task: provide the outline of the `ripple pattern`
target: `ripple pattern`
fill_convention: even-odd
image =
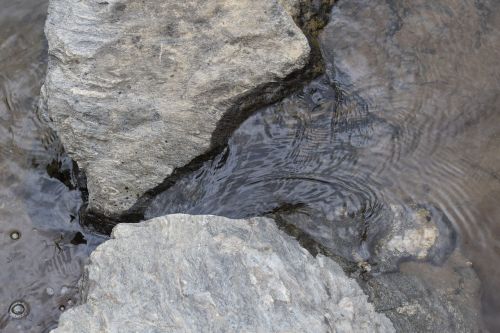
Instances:
[[[339,0],[333,9],[330,22],[319,38],[328,73],[308,84],[301,92],[259,112],[245,122],[233,135],[226,150],[195,173],[183,178],[153,201],[146,214],[149,218],[168,213],[215,214],[233,217],[244,217],[269,213],[283,207],[293,207],[291,221],[320,240],[342,236],[342,216],[365,216],[365,225],[377,225],[386,217],[387,206],[412,202],[429,203],[443,212],[459,232],[461,246],[471,258],[486,287],[495,290],[500,286],[500,268],[490,266],[500,259],[500,232],[498,218],[500,211],[495,203],[500,199],[500,65],[497,60],[500,52],[500,2],[492,0],[408,0],[396,1],[374,0]],[[492,327],[500,327],[500,322],[492,315],[500,310],[500,298],[494,293],[487,293],[484,300],[486,318]],[[360,256],[371,254],[360,249]]]
[[[56,324],[61,311],[60,306],[70,307],[79,301],[77,282],[81,275],[84,262],[91,252],[104,237],[96,236],[84,231],[78,223],[78,211],[82,201],[80,192],[69,188],[59,180],[48,176],[47,167],[52,162],[71,165],[69,158],[65,156],[57,137],[37,115],[38,97],[45,72],[47,52],[43,33],[47,4],[47,0],[26,0],[20,1],[0,0],[0,241],[0,332],[5,333],[32,333],[49,332]],[[25,302],[30,309],[26,317],[16,319],[9,316],[9,307],[15,301]],[[78,232],[85,235],[88,244],[73,244],[72,240]]]

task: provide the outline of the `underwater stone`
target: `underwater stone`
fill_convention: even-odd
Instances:
[[[395,270],[401,262],[410,260],[427,261],[431,262],[437,265],[441,265],[455,249],[457,237],[456,232],[447,216],[439,209],[430,204],[425,205],[409,204],[407,206],[390,204],[390,226],[385,234],[373,248],[373,256],[378,265],[378,270],[384,270],[386,271]]]
[[[264,218],[236,220],[213,216],[179,215],[161,217],[138,224],[120,224],[113,230],[112,239],[99,246],[93,253],[82,282],[86,300],[84,304],[63,313],[55,333],[130,332],[342,332],[395,332],[392,324],[385,316],[374,311],[366,296],[354,280],[347,277],[339,266],[329,258],[322,256],[313,257],[292,238],[280,231],[272,220]]]
[[[468,265],[468,261],[458,250],[450,255],[446,263],[441,266],[415,262],[402,263],[400,272],[385,273],[363,278],[360,283],[364,291],[368,294],[376,309],[389,317],[398,332],[485,332],[481,318],[481,304],[480,300],[481,288],[480,282],[473,268]]]
[[[397,204],[381,204],[373,211],[351,213],[342,208],[335,211],[333,222],[326,219],[316,218],[311,214],[298,210],[279,212],[273,215],[285,224],[297,227],[330,252],[346,261],[353,262],[377,273],[396,271],[401,263],[407,261],[427,261],[438,265],[442,264],[455,249],[457,238],[456,232],[447,216],[439,209],[429,204],[422,204],[408,203],[403,205]]]
[[[45,30],[49,45],[48,71],[42,93],[41,112],[57,132],[66,150],[86,174],[89,193],[89,211],[115,217],[129,210],[145,192],[161,184],[175,169],[186,165],[195,158],[208,152],[223,143],[227,127],[232,128],[246,109],[255,103],[265,103],[274,97],[281,81],[304,67],[309,59],[310,48],[306,38],[278,0],[139,1],[51,0]],[[292,13],[294,2],[283,2]]]

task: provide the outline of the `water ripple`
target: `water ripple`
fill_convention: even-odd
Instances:
[[[491,0],[399,1],[367,0],[339,0],[333,9],[330,23],[319,37],[327,67],[327,75],[311,82],[301,92],[259,112],[249,119],[234,133],[225,152],[206,164],[198,171],[181,179],[171,188],[157,197],[145,214],[150,217],[171,213],[214,214],[236,217],[264,214],[280,207],[294,207],[292,222],[310,232],[315,239],[324,240],[344,222],[342,216],[366,215],[369,225],[387,218],[386,211],[390,205],[411,202],[429,203],[444,213],[459,232],[464,249],[472,258],[485,286],[492,288],[500,287],[500,267],[491,267],[491,262],[500,260],[498,218],[500,211],[495,203],[500,197],[500,127],[500,67],[498,61],[500,50],[500,2]],[[491,314],[500,309],[500,297],[488,292],[484,301]],[[486,317],[495,324],[495,316]]]

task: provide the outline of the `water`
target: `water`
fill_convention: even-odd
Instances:
[[[80,192],[65,185],[62,181],[70,185],[69,172],[66,176],[58,174],[57,170],[70,170],[72,166],[53,134],[36,116],[39,92],[45,73],[47,51],[43,33],[47,1],[33,0],[14,1],[10,0],[0,0],[0,244],[0,332],[46,332],[56,325],[62,306],[66,309],[78,303],[77,282],[82,272],[82,266],[91,250],[105,238],[95,236],[81,229],[78,222],[78,210],[81,204]],[[19,307],[13,307],[14,314],[9,316],[9,307],[17,301],[24,302],[27,314]],[[14,319],[16,311],[22,319]]]
[[[343,238],[339,210],[354,215],[364,212],[368,225],[375,225],[390,204],[426,203],[434,205],[444,213],[458,231],[460,248],[470,259],[482,282],[483,317],[492,332],[499,329],[500,295],[494,292],[500,285],[500,207],[500,114],[500,3],[496,1],[451,0],[441,1],[425,0],[409,1],[340,0],[334,7],[330,24],[322,33],[320,39],[328,70],[327,75],[312,82],[301,92],[259,112],[242,124],[232,137],[226,150],[195,173],[183,178],[153,202],[147,213],[148,217],[177,212],[244,217],[293,208],[286,222],[307,230],[319,242]]]
[[[350,239],[340,227],[346,217],[361,217],[366,226],[375,226],[385,219],[389,206],[413,203],[430,205],[448,217],[458,234],[458,244],[480,277],[483,291],[482,301],[484,318],[492,332],[499,329],[500,296],[495,292],[500,286],[500,209],[497,203],[500,199],[500,32],[500,2],[491,0],[386,0],[340,0],[334,7],[331,23],[322,33],[320,39],[328,71],[295,94],[276,104],[263,109],[247,120],[231,137],[227,149],[196,171],[181,178],[177,183],[154,200],[147,212],[148,217],[177,212],[244,217],[279,212],[287,222],[309,231],[315,241]],[[37,97],[45,72],[46,55],[43,27],[47,2],[39,0],[0,0],[0,250],[0,331],[5,332],[45,332],[56,324],[61,305],[67,308],[78,302],[77,283],[83,264],[91,250],[104,239],[80,228],[77,218],[82,196],[71,183],[71,162],[64,154],[55,136],[36,116]],[[455,283],[455,272],[425,263],[408,263],[405,271],[446,285]],[[25,301],[30,313],[23,319],[13,319],[7,314],[14,301]],[[368,255],[361,246],[359,255]],[[461,261],[453,255],[449,261]],[[82,245],[81,234],[88,243]]]

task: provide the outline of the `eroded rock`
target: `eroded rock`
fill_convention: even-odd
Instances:
[[[265,218],[254,218],[247,220],[234,220],[212,216],[169,215],[138,224],[120,224],[113,230],[113,239],[100,246],[92,255],[83,284],[87,289],[86,303],[63,314],[59,326],[54,332],[88,333],[97,332],[308,332],[394,332],[392,324],[386,317],[376,312],[354,280],[347,278],[341,268],[331,260],[323,256],[313,257],[294,240],[277,229],[273,221]]]
[[[264,101],[273,95],[273,85],[299,70],[308,62],[310,49],[306,38],[282,5],[276,0],[233,0],[140,2],[129,0],[98,1],[94,0],[76,1],[51,0],[46,28],[50,57],[45,85],[42,91],[47,118],[52,122],[69,154],[86,173],[89,193],[89,209],[108,216],[119,215],[133,206],[139,196],[158,185],[177,168],[186,165],[196,157],[210,151],[220,139],[224,117],[236,119],[241,106],[247,107],[260,98]],[[287,9],[292,11],[294,2],[287,2]],[[255,94],[264,87],[262,94]]]

